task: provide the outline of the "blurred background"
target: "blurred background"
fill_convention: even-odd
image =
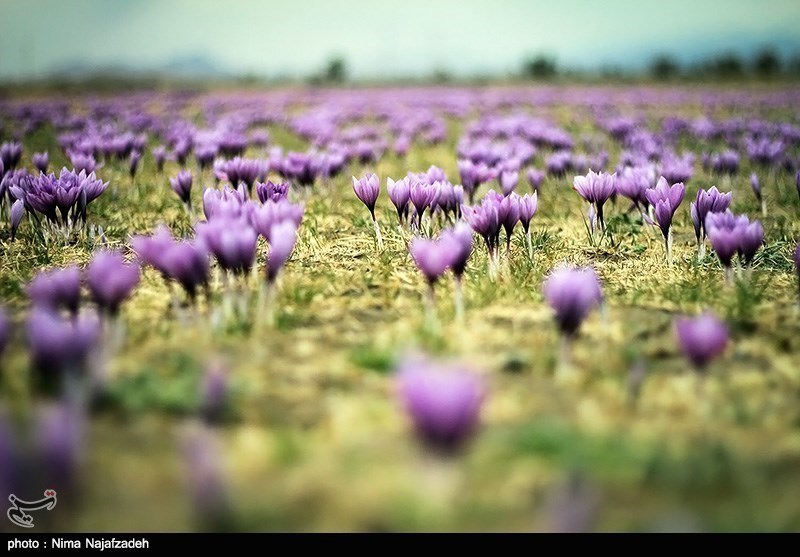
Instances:
[[[4,0],[0,5],[0,83],[9,84],[35,81],[57,83],[93,80],[266,83],[421,82],[580,79],[744,79],[800,76],[800,3],[794,0],[675,0],[668,3],[615,0],[599,3],[582,0],[564,0],[555,4],[544,0],[443,0],[433,3],[422,0],[389,0],[376,4],[367,0],[272,0],[237,0],[224,5],[208,0]]]

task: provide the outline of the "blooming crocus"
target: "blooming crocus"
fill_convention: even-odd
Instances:
[[[380,184],[378,176],[374,173],[370,173],[360,179],[352,177],[353,183],[353,188],[356,195],[366,206],[369,210],[373,221],[376,237],[378,249],[383,249],[383,244],[379,226],[375,214],[375,206],[380,193]]]
[[[705,245],[704,241],[707,235],[707,231],[705,226],[706,218],[710,213],[716,213],[725,212],[730,205],[732,196],[731,192],[726,193],[722,193],[714,186],[707,191],[700,189],[698,190],[695,201],[690,203],[690,212],[695,231],[698,248],[698,260],[702,260],[705,255]]]
[[[407,357],[398,365],[397,387],[400,400],[411,421],[418,436],[427,447],[445,454],[452,454],[461,450],[478,429],[481,407],[486,395],[485,387],[481,376],[465,367],[455,364],[444,365],[432,362],[420,357]]]
[[[450,243],[438,240],[415,237],[409,245],[409,251],[418,268],[426,279],[428,283],[428,295],[426,299],[426,312],[428,327],[433,328],[435,324],[435,310],[434,285],[451,265],[454,253]]]
[[[615,188],[616,174],[608,174],[603,172],[597,173],[590,170],[586,176],[576,176],[573,181],[573,188],[589,203],[595,206],[596,211],[601,230],[605,231],[605,224],[603,212],[603,206],[615,193]]]
[[[530,168],[527,172],[527,178],[529,183],[531,187],[534,192],[538,192],[540,187],[546,176],[546,172],[542,170],[534,168]]]
[[[749,270],[755,255],[763,244],[763,227],[759,221],[753,221],[742,227],[740,234],[740,239],[738,251],[741,259]]]
[[[156,146],[151,151],[152,155],[156,164],[157,172],[163,172],[164,165],[166,160],[166,147],[162,146]]]
[[[455,289],[454,294],[456,313],[457,319],[462,320],[464,311],[463,292],[463,275],[472,250],[472,240],[473,232],[471,227],[466,223],[462,221],[457,223],[454,227],[443,231],[440,238],[440,242],[449,245],[450,255],[450,264],[449,266],[453,273],[455,281]]]
[[[276,202],[272,201],[268,201],[261,206],[253,210],[249,215],[250,224],[258,234],[265,238],[269,242],[271,239],[271,231],[274,226],[280,222],[289,221],[293,223],[296,230],[299,227],[304,213],[304,208],[302,204],[297,204],[291,203],[285,199]]]
[[[251,269],[255,260],[257,241],[257,234],[250,226],[239,221],[231,219],[215,219],[197,225],[196,230],[198,239],[217,260],[221,268],[234,274],[244,274]]]
[[[269,235],[270,249],[267,261],[267,282],[273,283],[289,258],[295,246],[297,238],[297,226],[292,220],[286,220],[275,223],[272,227]]]
[[[681,350],[688,360],[695,366],[696,370],[700,372],[705,370],[709,362],[724,352],[728,342],[728,330],[724,323],[711,313],[706,313],[694,318],[684,317],[677,318],[675,322],[675,330]]]
[[[169,246],[160,257],[160,263],[166,276],[174,280],[183,287],[191,302],[195,303],[198,287],[208,285],[209,269],[208,253],[204,245],[198,242],[180,241]]]
[[[21,223],[25,208],[24,207],[24,201],[17,199],[12,205],[10,211],[11,240],[14,242],[18,228]]]
[[[15,141],[0,143],[0,158],[6,171],[14,169],[19,163],[21,159],[23,148],[22,143]]]
[[[498,208],[498,216],[506,234],[506,257],[510,258],[510,246],[514,227],[520,220],[520,206],[519,208],[520,196],[513,192],[509,195],[504,197],[499,201]]]
[[[504,195],[507,196],[513,192],[516,188],[518,184],[519,180],[519,172],[513,171],[503,170],[499,176],[499,181]]]
[[[187,210],[191,211],[191,192],[193,181],[193,176],[191,171],[185,169],[180,171],[176,177],[170,178],[170,184],[172,189],[178,196],[184,204]]]
[[[519,221],[523,228],[523,231],[525,235],[529,259],[533,257],[530,229],[530,223],[538,208],[538,194],[535,190],[533,194],[526,194],[519,199],[518,207],[519,211]]]
[[[77,315],[80,301],[81,277],[79,268],[73,265],[62,269],[56,269],[48,272],[44,271],[39,273],[27,286],[27,292],[35,306],[53,311],[63,307],[70,311],[73,315]]]
[[[554,311],[555,319],[562,336],[561,364],[566,364],[569,359],[569,351],[572,340],[576,337],[582,323],[590,311],[602,302],[602,293],[600,283],[595,272],[592,268],[577,268],[561,267],[551,272],[544,282],[543,291],[545,299]]]
[[[635,167],[626,167],[618,176],[616,184],[616,192],[620,195],[625,197],[631,200],[638,211],[643,212],[647,209],[649,203],[646,195],[646,191],[651,188],[655,179],[653,168],[646,166],[639,166]]]
[[[754,171],[750,177],[750,184],[752,189],[761,208],[762,216],[766,216],[767,211],[765,201],[763,197],[762,191],[758,175]]]
[[[685,188],[684,184],[679,182],[669,186],[667,179],[662,176],[659,180],[655,188],[646,190],[645,194],[649,202],[654,208],[654,214],[656,223],[661,230],[664,237],[667,261],[671,266],[672,260],[672,235],[671,226],[674,215],[685,194]]]
[[[98,321],[84,317],[72,320],[65,319],[48,309],[34,307],[31,311],[27,324],[27,335],[33,367],[39,376],[43,388],[51,393],[69,379],[68,375],[78,374],[85,371],[88,356],[98,336]]]
[[[71,163],[76,173],[77,172],[84,172],[88,174],[93,173],[97,168],[97,164],[93,155],[80,152],[73,152],[68,154]]]
[[[87,285],[93,299],[101,311],[113,317],[118,313],[120,305],[128,298],[139,281],[140,274],[138,265],[125,263],[121,254],[116,251],[104,251],[95,254],[87,270]]]
[[[233,187],[237,188],[241,182],[246,186],[248,194],[252,197],[252,189],[255,182],[261,172],[261,161],[253,159],[245,159],[240,157],[236,157],[231,160],[226,162],[223,167],[225,174]]]
[[[142,153],[138,151],[131,151],[128,162],[129,166],[129,174],[132,180],[134,178],[138,168],[142,155]]]
[[[492,275],[496,272],[496,268],[498,257],[498,247],[500,231],[502,225],[499,216],[499,199],[503,198],[491,190],[480,204],[474,207],[465,206],[461,209],[465,219],[469,224],[473,230],[483,237],[488,252],[489,260],[489,270]]]
[[[409,179],[405,178],[397,181],[387,178],[387,190],[389,198],[395,207],[398,215],[398,220],[401,226],[407,217],[410,199],[410,188]]]
[[[270,201],[274,202],[278,202],[282,200],[288,199],[288,195],[290,187],[289,182],[273,183],[271,180],[264,183],[259,182],[255,184],[256,193],[258,198],[263,205]]]
[[[48,152],[38,152],[33,154],[32,160],[34,167],[42,173],[46,173],[49,165],[49,157]]]
[[[708,233],[708,238],[713,248],[725,270],[725,276],[726,284],[730,282],[732,274],[732,259],[740,250],[743,230],[748,226],[749,222],[746,216],[735,216],[729,210],[723,213],[710,213],[706,218],[705,226]]]

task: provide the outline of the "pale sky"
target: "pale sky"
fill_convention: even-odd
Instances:
[[[604,65],[643,67],[656,53],[669,52],[686,62],[728,49],[744,55],[765,44],[775,44],[784,55],[800,51],[800,0],[672,0],[668,1],[618,0],[51,0],[0,0],[0,80],[39,76],[64,67],[98,67],[123,66],[155,70],[176,61],[201,60],[230,74],[308,75],[335,55],[345,58],[350,74],[356,77],[426,75],[439,68],[461,75],[480,73],[500,74],[517,70],[526,54],[545,52],[554,55],[561,67],[595,68]]]

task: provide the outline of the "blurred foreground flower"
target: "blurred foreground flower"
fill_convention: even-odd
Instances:
[[[459,451],[474,434],[479,424],[480,410],[486,394],[483,381],[478,374],[457,364],[446,364],[434,362],[420,356],[410,356],[403,359],[398,366],[397,383],[400,400],[411,420],[420,439],[430,448],[448,454]]]
[[[681,350],[688,360],[695,366],[696,370],[700,372],[705,370],[709,362],[724,352],[728,342],[728,329],[718,318],[711,313],[706,313],[695,318],[685,317],[678,317],[675,322],[675,329]]]
[[[112,317],[116,316],[123,301],[130,297],[133,290],[139,282],[139,265],[126,263],[120,253],[116,251],[103,251],[96,252],[87,270],[87,284],[93,299],[102,313],[106,314]]]

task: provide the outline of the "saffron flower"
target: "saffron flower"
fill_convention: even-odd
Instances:
[[[698,248],[698,260],[702,260],[705,256],[705,245],[704,241],[707,235],[707,231],[705,227],[706,216],[711,213],[716,213],[725,212],[730,205],[732,195],[730,192],[722,194],[714,185],[707,191],[700,189],[698,190],[695,201],[690,203],[690,212],[695,231]]]
[[[510,195],[517,187],[519,182],[519,171],[502,170],[499,176],[499,180],[503,194],[506,196]]]
[[[113,317],[117,315],[120,306],[132,293],[139,281],[140,274],[138,265],[125,263],[121,254],[116,251],[101,251],[95,254],[87,270],[87,285],[93,299],[101,311]]]
[[[390,178],[387,178],[387,191],[390,199],[397,211],[399,224],[402,225],[408,216],[410,197],[410,188],[409,179],[407,177],[396,182]]]
[[[573,181],[573,188],[589,203],[595,207],[596,212],[601,231],[605,231],[605,223],[603,210],[604,204],[616,193],[616,174],[608,174],[603,172],[597,173],[590,170],[586,176],[576,176]]]
[[[602,293],[600,283],[594,270],[590,268],[575,268],[563,267],[555,270],[545,279],[543,290],[545,299],[554,311],[556,322],[564,338],[571,339],[576,336],[582,323],[591,310],[602,302]]]
[[[297,238],[297,226],[294,221],[288,220],[283,220],[272,225],[269,237],[270,245],[270,249],[267,261],[267,282],[273,283],[289,258],[295,246]]]
[[[353,188],[356,195],[366,206],[369,210],[373,221],[378,249],[383,249],[383,243],[378,222],[375,215],[375,206],[380,193],[380,183],[376,174],[370,173],[359,180],[352,176],[353,184]]]
[[[520,224],[522,225],[525,236],[529,259],[533,257],[530,230],[530,222],[532,219],[538,208],[538,195],[536,191],[532,195],[526,194],[520,198],[518,203]]]
[[[264,182],[266,183],[256,182],[255,187],[257,196],[261,203],[265,204],[270,201],[274,202],[278,202],[282,200],[287,200],[290,187],[289,182],[274,183],[271,181]]]
[[[546,176],[546,172],[542,170],[534,168],[530,168],[527,172],[527,179],[534,193],[538,193],[540,187]]]
[[[661,230],[664,237],[665,243],[666,256],[668,264],[672,265],[672,233],[671,226],[674,215],[685,194],[685,188],[684,184],[679,182],[669,186],[667,179],[662,176],[659,180],[655,188],[646,190],[645,194],[649,202],[654,208],[655,221]]]
[[[176,193],[183,203],[187,211],[191,211],[191,192],[193,181],[193,176],[191,171],[185,169],[180,171],[176,177],[170,178],[171,189]]]
[[[711,313],[706,313],[694,318],[684,317],[677,318],[675,322],[675,331],[681,350],[685,356],[694,366],[698,372],[704,371],[709,363],[718,356],[723,353],[728,343],[728,331],[726,326],[715,316]]]
[[[42,387],[50,394],[54,394],[64,386],[64,382],[68,381],[85,372],[89,354],[97,339],[99,330],[97,321],[84,317],[72,320],[65,319],[48,309],[34,307],[29,316],[27,324],[27,335],[33,367],[39,378]]]
[[[452,228],[447,229],[443,231],[439,241],[449,246],[450,256],[450,264],[449,266],[453,273],[455,282],[454,298],[454,302],[456,313],[456,317],[459,321],[463,319],[464,310],[463,291],[463,277],[472,249],[472,240],[473,232],[470,226],[466,222],[460,221]]]
[[[18,199],[12,205],[10,211],[10,217],[11,239],[13,241],[15,240],[17,231],[24,215],[25,209],[23,201]]]
[[[214,255],[221,268],[235,275],[243,275],[251,270],[255,261],[257,242],[257,234],[249,225],[238,220],[230,219],[215,219],[196,225],[197,238],[210,253]]]
[[[42,173],[46,173],[49,165],[49,157],[48,152],[38,152],[33,154],[32,160],[34,167]]]
[[[151,151],[152,155],[156,164],[157,171],[160,173],[163,172],[164,165],[166,160],[166,148],[163,146],[156,146]]]
[[[763,197],[762,191],[758,175],[754,171],[750,177],[750,184],[753,191],[760,206],[761,210],[762,216],[766,217],[766,213],[767,211],[765,201]]]
[[[79,268],[73,265],[66,268],[40,272],[27,286],[27,292],[35,306],[55,312],[62,308],[66,309],[73,315],[77,315],[80,303],[81,277]]]
[[[398,366],[396,381],[400,401],[410,419],[419,438],[428,448],[444,454],[454,454],[461,450],[474,435],[479,425],[481,408],[486,396],[486,391],[482,378],[474,371],[456,364],[437,364],[420,357],[406,357]]]

